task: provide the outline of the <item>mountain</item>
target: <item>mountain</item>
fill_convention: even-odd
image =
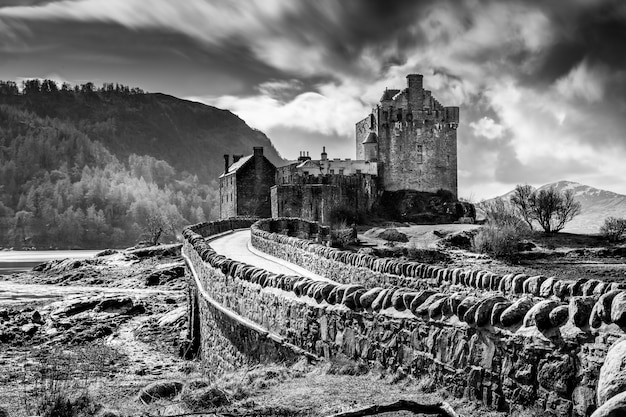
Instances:
[[[581,204],[581,213],[570,222],[562,231],[572,233],[594,234],[599,232],[599,228],[607,217],[613,217],[626,218],[626,195],[619,194],[613,192],[592,187],[575,182],[564,180],[540,186],[539,190],[554,187],[559,191],[573,190],[575,200]],[[508,201],[515,190],[513,190],[497,198],[502,198]]]
[[[265,134],[248,126],[243,120],[229,111],[159,93],[144,93],[139,90],[117,85],[108,84],[100,90],[83,84],[78,91],[42,91],[42,87],[31,87],[30,91],[23,94],[0,94],[0,103],[31,112],[40,117],[62,120],[73,125],[92,139],[100,142],[114,155],[125,162],[131,154],[148,155],[167,162],[179,172],[185,171],[197,175],[202,182],[212,182],[223,172],[223,154],[251,154],[253,146],[263,146],[265,156],[275,164],[284,161]]]
[[[238,117],[227,111],[161,94],[149,94],[117,84],[108,84],[97,90],[91,83],[74,87],[64,84],[60,89],[51,81],[28,80],[20,91],[14,83],[0,81],[0,247],[27,248],[96,248],[129,246],[142,239],[159,237],[173,239],[184,225],[217,218],[219,198],[215,180],[223,170],[223,154],[250,154],[254,146],[264,146],[267,158],[277,163],[283,160],[263,133],[250,128]]]

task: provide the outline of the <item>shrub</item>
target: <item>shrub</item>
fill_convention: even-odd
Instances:
[[[539,190],[533,190],[529,185],[518,185],[510,201],[513,205],[517,214],[532,228],[532,222],[535,221],[544,229],[545,233],[556,233],[563,229],[568,222],[569,222],[581,212],[581,204],[574,200],[574,194],[572,189],[559,192],[555,187]]]
[[[600,229],[600,233],[610,241],[608,242],[617,242],[623,239],[626,234],[626,218],[622,218],[608,217],[604,222]]]
[[[524,234],[517,228],[509,226],[502,227],[498,227],[490,224],[481,228],[474,238],[472,247],[475,252],[485,253],[497,258],[515,259],[517,255],[520,242]]]

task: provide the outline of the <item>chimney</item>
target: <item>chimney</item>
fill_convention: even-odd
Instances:
[[[419,90],[423,89],[423,75],[419,74],[411,74],[407,75],[408,88],[411,90]]]
[[[238,155],[233,155],[233,163],[235,163],[239,161],[239,160],[244,156],[240,154]]]
[[[323,146],[323,149],[321,155],[321,160],[327,160],[327,154],[325,148],[325,146]]]
[[[228,154],[224,154],[224,173],[225,175],[228,171],[229,165],[230,167],[229,160],[229,156]]]
[[[253,147],[253,153],[255,158],[257,158],[263,156],[263,147]]]

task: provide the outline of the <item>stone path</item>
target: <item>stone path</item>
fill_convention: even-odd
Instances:
[[[250,242],[251,238],[249,230],[243,230],[223,235],[214,239],[210,240],[210,244],[216,252],[234,260],[246,263],[278,274],[306,276],[313,279],[331,281],[320,275],[311,272],[297,265],[261,252],[251,246]]]

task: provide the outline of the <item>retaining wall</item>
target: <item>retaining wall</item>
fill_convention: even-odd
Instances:
[[[508,409],[512,404],[538,405],[554,416],[589,416],[596,406],[596,389],[601,368],[610,346],[624,334],[620,326],[626,324],[626,292],[612,285],[587,281],[565,282],[543,277],[513,276],[500,277],[485,271],[450,269],[415,263],[357,257],[300,239],[268,232],[263,220],[251,227],[254,245],[276,256],[286,254],[307,263],[302,265],[312,270],[326,268],[346,283],[319,282],[307,278],[275,274],[217,255],[203,238],[209,233],[218,232],[234,224],[199,225],[186,229],[184,251],[197,276],[191,287],[191,300],[209,297],[214,303],[202,301],[195,303],[201,327],[192,326],[192,335],[201,340],[203,361],[226,370],[247,360],[259,361],[277,359],[292,360],[304,351],[327,359],[341,353],[355,360],[396,371],[429,376],[458,395],[478,399],[498,409]],[[395,279],[406,280],[428,289],[388,286]],[[367,272],[366,285],[356,284],[360,273]]]

